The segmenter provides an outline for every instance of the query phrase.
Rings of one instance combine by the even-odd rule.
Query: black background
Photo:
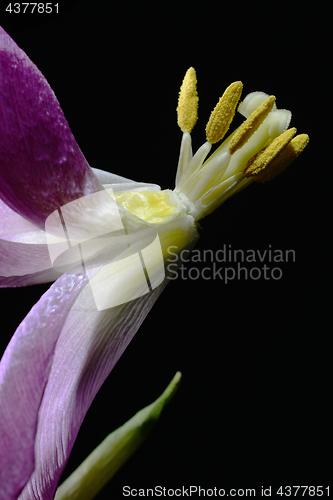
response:
[[[160,485],[171,488],[194,485],[210,488],[255,488],[284,485],[328,485],[331,477],[328,458],[331,447],[331,365],[329,308],[331,262],[329,258],[330,240],[329,142],[325,140],[326,89],[324,60],[326,47],[325,34],[315,38],[311,27],[319,21],[324,25],[325,15],[314,10],[290,11],[287,4],[266,8],[266,4],[230,6],[212,2],[182,2],[181,10],[176,4],[122,4],[115,2],[82,0],[75,2],[59,2],[60,13],[54,17],[5,15],[2,6],[2,26],[38,66],[57,95],[72,130],[89,164],[140,181],[155,182],[163,188],[173,188],[181,135],[176,122],[177,94],[187,67],[194,66],[198,74],[199,120],[192,134],[194,149],[205,141],[204,129],[209,115],[225,88],[233,81],[242,80],[245,94],[258,89],[277,96],[277,106],[293,111],[292,125],[311,136],[307,150],[287,171],[268,184],[254,184],[202,221],[201,238],[196,248],[215,252],[229,244],[234,249],[295,249],[296,261],[279,265],[284,273],[280,280],[236,280],[226,283],[220,280],[178,280],[169,284],[93,403],[82,426],[65,473],[70,474],[107,434],[157,397],[179,369],[183,374],[181,388],[147,441],[100,494],[98,499],[121,498],[124,484],[138,489]],[[49,284],[22,289],[1,290],[2,350],[19,324]]]

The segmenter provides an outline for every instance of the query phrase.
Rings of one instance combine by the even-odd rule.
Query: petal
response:
[[[28,480],[34,468],[34,447],[38,418],[39,409],[51,367],[56,344],[68,313],[78,294],[87,280],[81,276],[68,275],[62,277],[50,288],[33,308],[17,330],[7,348],[1,361],[0,368],[0,498],[16,499],[22,489]]]
[[[92,167],[92,170],[96,176],[99,181],[103,184],[104,188],[108,188],[110,187],[116,192],[143,191],[159,191],[162,189],[159,185],[148,183],[134,181],[130,179],[111,173],[98,169]]]
[[[0,218],[1,222],[0,233],[0,287],[22,286],[26,286],[39,283],[45,283],[55,281],[61,274],[52,268],[45,232],[19,215],[0,200]],[[107,187],[111,187],[115,191],[119,192],[137,190],[161,191],[159,185],[144,183],[139,183],[126,178],[97,169],[93,169],[97,179]]]
[[[0,239],[9,241],[25,243],[35,243],[46,244],[45,232],[43,231],[8,207],[4,202],[0,200],[0,218],[1,222],[0,231]]]
[[[40,71],[6,33],[0,27],[0,154],[1,160],[0,183],[0,197],[12,209],[39,227],[44,228],[45,218],[55,210],[73,200],[102,189],[101,185],[89,166],[76,142],[53,91]]]
[[[38,245],[13,242],[4,240],[0,240],[0,276],[19,276],[44,270],[43,269],[52,268],[47,245]]]
[[[95,168],[91,168],[96,176],[100,182],[100,183],[105,184],[131,183],[135,182],[130,179],[99,169]]]
[[[56,281],[59,277],[59,272],[58,272],[52,268],[34,273],[21,276],[12,276],[6,277],[0,276],[0,288],[18,287],[29,286],[37,284],[41,284],[50,283]]]
[[[45,232],[41,230],[12,210],[0,200],[0,218],[1,222],[0,233],[0,287],[9,286],[17,286],[28,285],[53,281],[59,277],[59,273],[55,272],[52,267],[48,249],[46,242]],[[8,278],[17,277],[17,279],[12,279],[8,280]]]
[[[20,500],[29,500],[38,499],[43,500],[52,499],[60,477],[68,459],[82,421],[91,403],[102,384],[133,337],[166,283],[164,283],[153,291],[135,300],[101,312],[97,311],[89,286],[82,290],[76,303],[72,308],[58,337],[47,382],[40,405],[35,443],[35,468],[27,484],[19,497]],[[48,319],[43,313],[37,321],[50,323]],[[39,330],[37,334],[42,344],[45,332]],[[20,386],[20,391],[25,393],[25,387]]]

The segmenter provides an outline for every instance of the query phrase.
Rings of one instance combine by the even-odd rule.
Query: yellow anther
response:
[[[193,128],[196,123],[198,115],[197,111],[198,109],[198,96],[196,86],[197,82],[195,70],[192,66],[187,71],[183,80],[180,91],[179,96],[177,111],[178,119],[178,124],[180,128],[183,132],[191,132]]]
[[[254,176],[254,180],[258,182],[265,182],[273,178],[280,173],[294,161],[305,148],[309,141],[309,136],[306,134],[300,134],[293,138],[281,152],[274,158],[266,169],[262,171],[258,174]]]
[[[265,147],[249,160],[243,170],[243,174],[247,177],[257,176],[261,172],[265,171],[274,158],[284,149],[294,136],[296,132],[296,128],[292,128],[287,130],[279,136],[269,143],[269,145]]]
[[[275,96],[271,96],[267,99],[254,111],[250,115],[237,130],[232,138],[228,149],[231,155],[239,149],[247,142],[252,135],[259,127],[264,120],[272,109],[274,105],[275,101]]]
[[[236,109],[237,104],[241,95],[242,89],[243,87],[242,82],[238,81],[230,85],[226,90],[211,114],[211,115],[206,127],[206,137],[209,142],[213,144],[221,140],[226,133],[233,119]]]

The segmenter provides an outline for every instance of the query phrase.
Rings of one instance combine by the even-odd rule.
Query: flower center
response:
[[[139,191],[120,193],[114,193],[114,200],[125,209],[143,220],[152,224],[158,224],[165,223],[175,218],[180,212],[179,202],[174,193],[170,190],[165,190],[161,191]]]

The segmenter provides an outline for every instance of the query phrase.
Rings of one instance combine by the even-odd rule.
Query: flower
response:
[[[161,261],[167,260],[169,247],[179,250],[193,247],[198,237],[197,222],[214,210],[229,197],[255,181],[266,181],[278,174],[303,150],[308,140],[306,135],[295,136],[295,129],[287,129],[292,113],[276,109],[275,98],[260,92],[249,93],[238,109],[248,119],[205,160],[213,145],[222,140],[232,121],[242,90],[242,82],[235,82],[227,88],[209,119],[206,130],[207,140],[192,157],[190,133],[197,120],[196,76],[193,67],[188,70],[181,88],[178,107],[178,124],[183,132],[175,189],[161,191],[158,185],[137,182],[89,167],[71,132],[57,100],[42,74],[0,27],[0,195],[1,225],[0,254],[1,286],[18,286],[56,281],[33,308],[12,337],[0,365],[0,497],[6,499],[52,499],[83,419],[95,395],[134,335],[168,281],[167,275],[161,277]],[[121,223],[119,233],[104,237],[116,213]],[[74,245],[66,252],[59,252],[59,248],[70,241],[74,227]],[[109,264],[116,273],[116,279],[110,280],[107,272]],[[151,247],[151,234],[158,235],[157,246]],[[59,234],[67,227],[68,235]]]

